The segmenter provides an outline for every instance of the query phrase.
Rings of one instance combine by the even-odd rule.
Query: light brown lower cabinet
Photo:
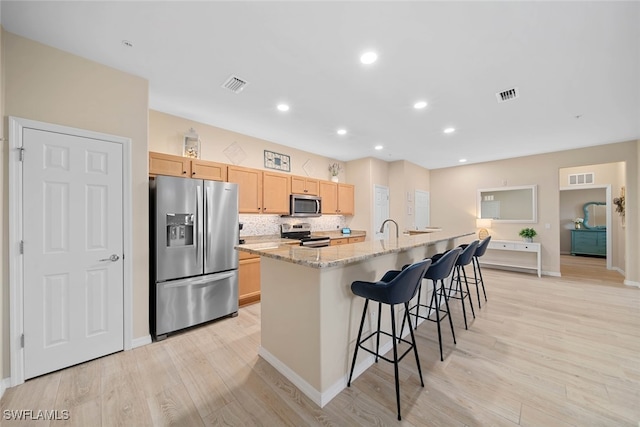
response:
[[[239,252],[239,284],[238,288],[239,302],[239,307],[260,301],[260,257],[255,255],[244,252]]]
[[[358,237],[341,238],[335,239],[331,239],[331,246],[348,244],[352,243],[356,243],[365,241],[365,236],[356,236]]]

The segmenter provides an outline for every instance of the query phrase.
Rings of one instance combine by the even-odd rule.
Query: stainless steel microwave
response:
[[[303,217],[317,217],[321,215],[321,197],[317,196],[307,195],[290,194],[290,216]]]

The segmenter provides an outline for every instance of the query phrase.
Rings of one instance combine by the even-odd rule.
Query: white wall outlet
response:
[[[545,229],[551,229],[551,224],[549,223],[545,223]]]

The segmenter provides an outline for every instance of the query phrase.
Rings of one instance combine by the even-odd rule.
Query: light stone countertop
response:
[[[253,241],[248,240],[245,244],[235,246],[237,250],[292,263],[298,264],[314,268],[325,268],[345,265],[373,258],[378,256],[406,251],[416,247],[433,245],[437,243],[475,234],[475,231],[452,232],[441,231],[432,233],[409,236],[402,235],[397,239],[392,237],[386,240],[373,240],[345,245],[331,246],[319,248],[312,248],[288,244],[273,240]],[[289,239],[279,239],[289,241]]]

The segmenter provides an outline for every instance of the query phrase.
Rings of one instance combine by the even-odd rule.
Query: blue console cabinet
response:
[[[585,255],[606,256],[606,230],[600,229],[575,229],[571,231],[571,255]]]

